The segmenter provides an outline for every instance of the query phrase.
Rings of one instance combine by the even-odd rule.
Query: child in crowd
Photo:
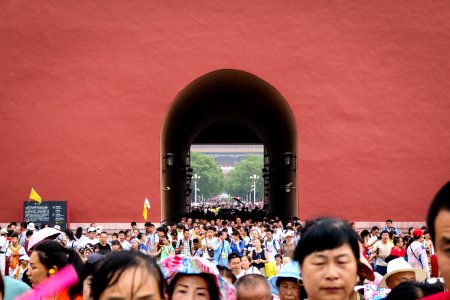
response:
[[[19,259],[19,264],[15,269],[13,273],[14,275],[13,277],[17,280],[23,281],[23,277],[26,272],[28,271],[29,263],[29,256],[27,255],[22,255]]]

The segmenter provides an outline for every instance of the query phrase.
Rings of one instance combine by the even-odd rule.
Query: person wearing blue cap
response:
[[[300,275],[300,269],[298,261],[292,261],[287,264],[284,267],[278,274],[270,278],[269,277],[269,281],[271,288],[273,294],[278,295],[280,300],[298,300],[303,299],[306,295],[304,290],[302,287],[302,279]]]

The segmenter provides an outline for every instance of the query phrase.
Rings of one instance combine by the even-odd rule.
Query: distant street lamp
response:
[[[197,191],[199,191],[199,189],[197,189],[197,182],[201,177],[196,174],[195,173],[193,177],[194,181],[194,203],[197,203]]]
[[[254,203],[256,203],[256,180],[260,178],[260,177],[255,174],[252,176],[250,176],[250,179],[253,179],[253,186],[252,184],[253,190],[252,188],[254,195]]]

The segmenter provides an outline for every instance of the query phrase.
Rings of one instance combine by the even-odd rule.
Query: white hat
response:
[[[28,222],[26,229],[29,230],[34,231],[35,229],[35,224],[31,222],[29,224]]]
[[[420,269],[413,268],[410,264],[400,257],[393,260],[388,263],[387,268],[387,272],[383,277],[379,284],[379,288],[385,288],[387,287],[386,282],[387,279],[391,276],[397,273],[406,272],[414,272],[415,274],[415,278],[417,282],[421,282],[425,280],[427,278],[427,274],[424,270]]]
[[[54,225],[54,229],[61,230],[61,229],[60,225]]]
[[[88,233],[91,232],[96,232],[96,228],[94,227],[89,227],[88,229]]]
[[[96,228],[97,235],[98,234],[100,234],[101,233],[103,229],[102,226],[98,225]]]
[[[2,228],[0,234],[3,234],[1,235],[6,234],[8,233],[6,229],[3,228],[3,230]]]
[[[30,258],[29,257],[26,253],[25,255],[20,256],[19,261],[22,260],[30,261],[29,260]]]

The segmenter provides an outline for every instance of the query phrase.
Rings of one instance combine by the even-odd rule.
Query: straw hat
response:
[[[414,272],[415,274],[416,281],[419,282],[424,281],[427,277],[427,273],[421,269],[418,269],[414,268],[407,262],[402,258],[396,258],[388,263],[387,268],[387,273],[385,274],[380,282],[379,287],[381,288],[385,288],[387,287],[386,282],[386,280],[391,276],[397,273],[406,272]]]
[[[279,289],[277,285],[276,284],[278,279],[281,278],[292,278],[297,280],[297,282],[301,281],[302,279],[300,275],[300,267],[298,261],[290,261],[289,263],[282,268],[278,274],[273,276],[269,278],[269,282],[271,287],[272,293],[278,295],[279,293]]]

